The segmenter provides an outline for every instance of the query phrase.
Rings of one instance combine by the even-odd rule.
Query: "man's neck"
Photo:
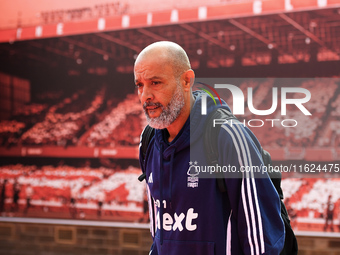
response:
[[[186,119],[184,119],[184,116],[179,116],[168,128],[167,126],[167,130],[169,134],[168,141],[169,143],[174,140],[177,135],[180,131],[184,125],[186,121],[189,116],[186,117]]]
[[[179,115],[177,119],[169,126],[167,128],[168,134],[169,132],[168,142],[170,143],[177,135],[183,127],[190,115],[190,113],[195,101],[195,97],[194,99],[193,95],[190,101],[190,105],[189,109],[188,109]]]

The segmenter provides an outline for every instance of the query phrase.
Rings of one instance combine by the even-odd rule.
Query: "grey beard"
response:
[[[175,121],[180,114],[182,109],[184,106],[184,95],[179,86],[177,86],[176,90],[172,98],[166,107],[158,103],[144,103],[143,107],[149,126],[156,129],[162,129],[166,128]],[[161,107],[162,111],[160,115],[160,116],[153,118],[150,117],[147,112],[146,108],[147,106],[151,106],[153,105]]]

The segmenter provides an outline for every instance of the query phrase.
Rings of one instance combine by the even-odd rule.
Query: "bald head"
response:
[[[177,44],[173,42],[167,41],[156,42],[151,44],[142,50],[135,61],[135,66],[139,62],[146,59],[153,58],[157,58],[161,64],[167,63],[171,65],[173,69],[174,75],[177,77],[187,70],[191,69],[189,58],[183,48]]]

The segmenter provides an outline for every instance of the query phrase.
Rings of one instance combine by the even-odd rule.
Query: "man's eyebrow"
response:
[[[164,79],[162,77],[158,76],[153,76],[149,78],[146,78],[146,80],[156,80],[159,79],[157,80]],[[139,82],[140,79],[135,79],[135,83]]]

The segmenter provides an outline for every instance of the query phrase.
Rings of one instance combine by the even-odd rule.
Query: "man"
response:
[[[103,189],[101,188],[100,188],[97,195],[97,199],[98,203],[97,201],[98,206],[97,211],[97,216],[100,217],[102,216],[102,207],[104,203],[105,199],[105,193]]]
[[[12,213],[17,212],[18,212],[19,208],[19,203],[18,205],[19,199],[19,195],[21,190],[20,189],[20,184],[19,184],[17,179],[15,179],[12,187],[13,193],[13,199],[12,203],[11,210]]]
[[[78,197],[78,190],[75,184],[70,187],[70,198],[69,211],[72,218],[76,218],[77,217],[77,213],[76,200]]]
[[[0,212],[3,216],[3,212],[5,212],[5,208],[6,192],[6,185],[8,180],[6,179],[4,179],[3,183],[0,190]]]
[[[31,206],[31,199],[33,195],[33,191],[34,192],[32,187],[31,184],[28,184],[25,190],[26,196],[26,206],[24,210],[24,214],[26,215],[28,211]]]
[[[334,231],[333,217],[334,215],[334,203],[332,201],[332,195],[330,195],[329,194],[328,199],[326,206],[325,215],[325,220],[324,231],[327,231],[328,229],[329,221],[330,223],[330,228],[333,233]]]
[[[135,83],[138,90],[138,95],[150,126],[155,128],[155,134],[151,140],[145,158],[140,152],[140,163],[146,177],[149,200],[151,230],[153,241],[150,254],[198,255],[247,254],[279,254],[283,247],[285,234],[280,212],[280,201],[278,195],[269,178],[225,178],[227,193],[222,193],[218,190],[215,178],[190,178],[193,159],[203,165],[208,164],[203,151],[203,134],[205,119],[201,114],[201,92],[191,92],[195,76],[186,53],[180,46],[174,43],[164,41],[154,43],[145,48],[137,57],[134,68]],[[239,170],[241,166],[263,164],[256,145],[253,141],[249,130],[240,125],[235,126],[223,125],[219,137],[220,165],[235,165]],[[212,100],[207,102],[208,114],[217,108]],[[224,104],[224,108],[230,109]]]

